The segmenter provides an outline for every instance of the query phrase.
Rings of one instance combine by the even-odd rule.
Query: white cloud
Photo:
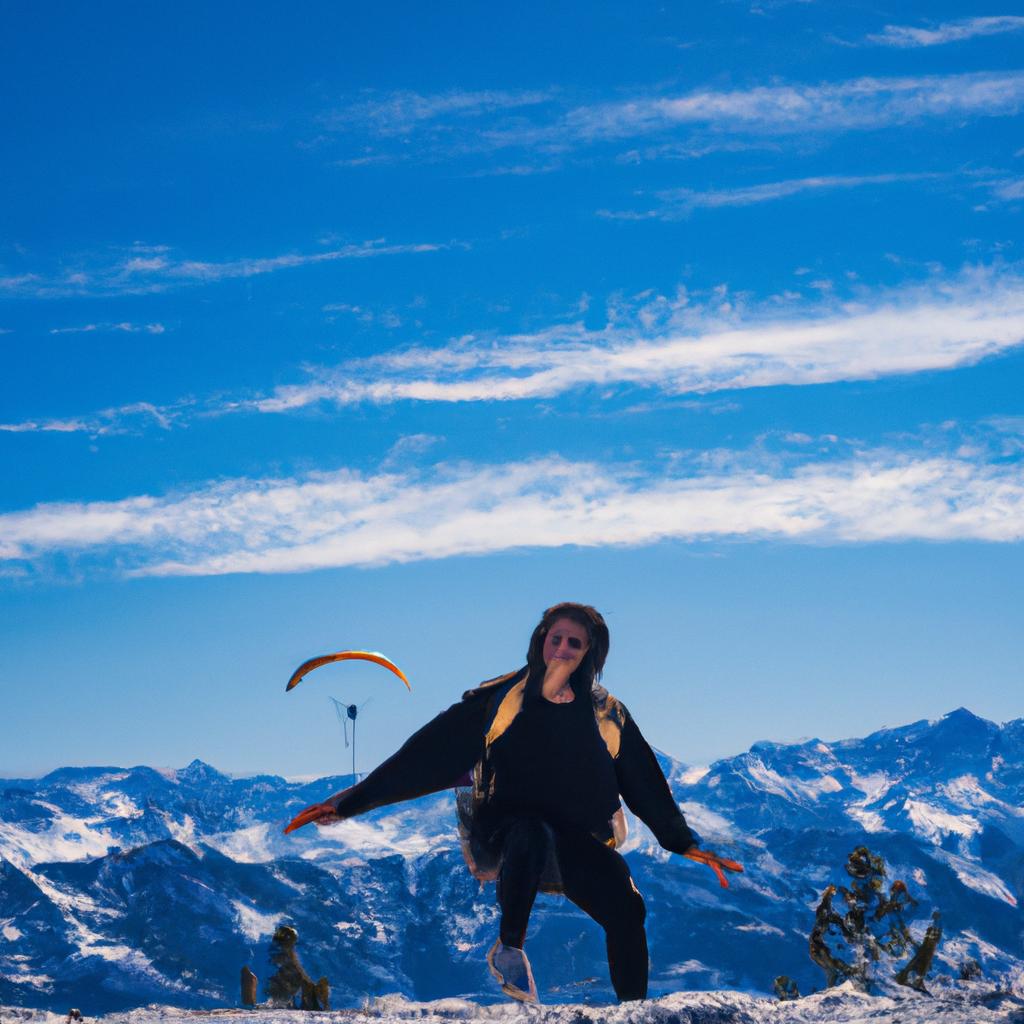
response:
[[[619,154],[615,159],[616,164],[637,164],[654,160],[695,160],[714,154],[725,152],[739,153],[754,150],[778,151],[781,147],[777,141],[765,140],[746,140],[713,138],[683,142],[668,142],[629,150]]]
[[[832,281],[810,280],[804,286],[819,294],[812,300],[793,292],[773,297],[758,308],[737,299],[722,285],[702,304],[684,292],[666,297],[649,292],[607,308],[607,326],[592,330],[579,323],[560,323],[531,334],[496,337],[468,335],[439,347],[398,349],[335,367],[310,370],[308,380],[277,387],[271,394],[251,399],[184,401],[161,407],[141,402],[92,414],[0,424],[4,432],[79,432],[98,435],[139,428],[147,419],[165,428],[186,423],[191,416],[237,412],[284,413],[324,402],[341,407],[359,403],[432,402],[454,403],[544,400],[590,388],[601,388],[604,396],[631,386],[673,396],[785,385],[802,386],[955,369],[1010,350],[1024,344],[1024,278],[1013,268],[970,268],[955,276],[935,276],[924,284],[874,292],[852,283],[854,301],[841,300]],[[372,315],[358,306],[336,307],[354,315]]]
[[[1024,177],[1015,179],[1005,179],[986,183],[996,198],[1011,202],[1024,199]]]
[[[479,166],[473,172],[517,174],[556,169],[558,155],[590,144],[653,137],[651,145],[630,150],[616,158],[630,163],[648,159],[691,159],[708,153],[756,145],[775,145],[786,136],[815,137],[838,131],[871,130],[930,119],[1012,115],[1018,112],[1024,99],[1024,73],[1016,70],[938,75],[867,77],[835,82],[782,84],[776,83],[730,90],[701,88],[682,95],[638,94],[629,99],[567,106],[564,96],[548,91],[525,93],[499,92],[455,93],[432,97],[407,92],[370,97],[324,117],[325,132],[316,143],[338,139],[351,149],[334,162],[349,167],[418,159],[430,161],[484,155],[508,148],[529,150],[529,156],[498,168]]]
[[[147,402],[137,402],[103,410],[88,416],[29,420],[12,423],[0,423],[0,432],[11,433],[85,433],[92,437],[128,433],[139,428],[140,423],[152,422],[164,430],[169,430],[178,418],[181,406],[161,408]]]
[[[425,452],[431,448],[444,441],[444,437],[425,433],[418,433],[400,436],[391,446],[380,466],[384,469],[389,469]]]
[[[15,295],[49,298],[76,296],[143,294],[163,291],[172,286],[191,283],[208,283],[237,278],[247,278],[283,270],[343,260],[437,252],[452,247],[453,243],[426,243],[388,244],[385,239],[376,239],[317,252],[291,253],[267,257],[251,257],[222,261],[211,261],[174,258],[165,247],[149,247],[140,256],[138,247],[132,247],[129,254],[113,261],[98,262],[90,257],[87,268],[54,276],[32,273],[0,279],[0,290]],[[91,324],[68,330],[132,330],[135,324]]]
[[[471,178],[482,177],[503,176],[524,177],[555,172],[562,168],[562,163],[558,161],[553,161],[540,164],[531,164],[527,163],[508,165],[494,165],[482,168],[466,175]]]
[[[49,504],[0,516],[0,559],[31,563],[55,554],[114,556],[130,575],[159,576],[297,572],[329,567],[366,566],[527,548],[635,546],[666,540],[765,539],[814,543],[876,542],[911,539],[1010,542],[1024,539],[1024,466],[1020,462],[985,464],[945,455],[914,456],[881,450],[841,460],[802,463],[790,470],[724,455],[710,472],[680,473],[675,462],[651,467],[571,462],[556,456],[498,465],[440,465],[427,472],[363,474],[346,470],[294,479],[237,480],[208,484],[191,493],[160,497],[142,496],[111,502]]]
[[[534,106],[548,101],[552,94],[545,91],[521,91],[485,90],[481,91],[452,91],[436,94],[422,94],[411,91],[398,91],[387,93],[369,93],[322,118],[323,126],[332,131],[350,130],[353,125],[364,126],[381,135],[404,135],[414,128],[444,117],[473,118],[493,112]]]
[[[177,262],[168,261],[157,270],[161,276],[183,280],[216,281],[228,278],[249,277],[272,272],[277,270],[347,259],[358,259],[387,255],[412,254],[440,251],[448,246],[440,244],[410,244],[386,245],[382,239],[369,242],[350,245],[324,252],[306,253],[293,253],[263,258],[250,258],[221,262],[196,261],[192,260]]]
[[[825,296],[808,310],[789,303],[750,313],[736,312],[724,290],[710,307],[695,307],[686,296],[676,299],[650,298],[628,318],[613,310],[607,328],[592,331],[579,324],[559,325],[533,334],[494,339],[469,336],[439,348],[411,348],[317,372],[308,382],[278,387],[270,396],[230,407],[275,414],[321,402],[386,404],[401,401],[470,402],[545,399],[586,387],[641,386],[676,395],[782,385],[807,385],[949,369],[969,365],[1024,343],[1024,279],[1014,273],[970,270],[955,278],[937,278],[927,284],[879,293],[861,292],[859,301],[840,303],[818,282],[811,283]]]
[[[937,178],[943,176],[935,173],[892,173],[884,174],[853,176],[818,176],[764,183],[742,187],[701,191],[687,188],[666,189],[655,193],[662,203],[658,207],[644,211],[599,211],[599,215],[614,219],[651,219],[672,220],[687,216],[693,209],[744,206],[777,200],[808,192],[820,192],[876,185],[897,184]]]
[[[925,28],[908,26],[886,25],[881,33],[867,36],[869,41],[877,44],[902,48],[924,47],[965,40],[971,38],[1024,30],[1024,17],[1008,15],[970,18],[941,23],[936,28]]]
[[[161,407],[141,402],[92,414],[0,424],[0,432],[82,432],[97,435],[137,428],[148,418],[162,427],[185,424],[190,416],[244,412],[283,413],[322,403],[340,406],[405,402],[490,402],[549,399],[589,388],[600,388],[604,398],[623,388],[638,387],[673,396],[785,385],[802,386],[956,369],[1008,351],[1024,344],[1024,279],[1016,269],[983,267],[901,288],[871,291],[854,282],[851,302],[840,298],[833,281],[811,280],[804,285],[819,294],[811,300],[795,292],[773,296],[759,307],[732,296],[723,285],[701,304],[684,291],[667,297],[648,292],[608,307],[606,327],[590,330],[581,323],[560,323],[530,334],[500,337],[468,335],[438,347],[398,349],[331,368],[311,368],[308,380],[277,387],[271,394],[249,399],[184,401]],[[367,313],[361,307],[336,307],[359,316]]]
[[[813,85],[771,85],[731,91],[700,90],[680,97],[649,98],[580,107],[570,113],[549,133],[587,141],[627,138],[689,125],[705,125],[717,130],[760,135],[876,128],[894,124],[904,124],[930,117],[1007,115],[1017,113],[1024,99],[1024,72],[984,72],[963,74],[881,78],[867,77],[842,82]],[[513,144],[523,129],[513,128],[503,138]]]
[[[0,423],[0,432],[13,433],[22,433],[45,432],[58,433],[97,432],[92,428],[98,424],[93,420],[67,418],[65,419],[29,420],[10,423]]]
[[[92,323],[79,326],[56,328],[51,329],[49,333],[53,335],[76,333],[110,332],[162,334],[167,328],[160,323],[137,324],[125,321],[117,323]]]
[[[358,321],[366,325],[378,324],[389,330],[397,329],[402,326],[404,320],[392,309],[376,310],[357,305],[345,303],[330,303],[321,307],[323,312],[332,313],[348,313]]]
[[[10,293],[15,294],[38,283],[39,279],[38,275],[31,273],[13,275],[0,276],[0,291],[4,291]]]

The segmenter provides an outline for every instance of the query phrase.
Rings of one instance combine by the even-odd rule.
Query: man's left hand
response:
[[[683,856],[698,863],[705,864],[713,869],[722,888],[728,888],[729,884],[723,870],[742,873],[744,869],[741,864],[735,861],[721,857],[711,851],[703,850],[695,847],[687,851]]]

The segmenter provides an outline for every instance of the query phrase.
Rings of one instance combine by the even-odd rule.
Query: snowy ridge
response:
[[[454,1021],[476,1021],[500,1024],[529,1021],[541,1024],[763,1024],[997,1024],[1019,1022],[1024,1011],[1024,1001],[1010,992],[996,992],[988,987],[961,985],[932,997],[904,989],[881,995],[866,995],[846,986],[786,1003],[733,991],[675,993],[656,1000],[607,1006],[560,1004],[527,1007],[513,1003],[483,1005],[457,998],[414,1003],[397,994],[374,998],[355,1010],[311,1014],[296,1010],[240,1009],[201,1012],[156,1005],[100,1018],[103,1024],[205,1024],[224,1019],[234,1024],[337,1024],[443,1024]],[[64,1024],[65,1015],[0,1006],[0,1018],[7,1024]]]
[[[87,1004],[93,1013],[126,1009],[148,1002],[197,1007],[234,1005],[242,963],[266,980],[268,939],[277,923],[289,923],[300,931],[300,955],[312,976],[329,976],[334,1006],[351,1006],[388,994],[430,1002],[456,993],[486,1002],[499,999],[482,958],[494,939],[497,915],[493,887],[480,887],[464,869],[455,834],[453,794],[441,793],[327,828],[282,835],[282,826],[299,808],[347,785],[348,777],[308,781],[266,776],[233,780],[199,761],[177,771],[113,767],[61,769],[41,779],[0,781],[0,1004],[46,1007]],[[843,881],[842,866],[852,847],[865,843],[881,854],[921,902],[911,928],[922,932],[934,907],[943,911],[946,933],[935,964],[953,979],[967,960],[977,959],[988,979],[1007,978],[1024,966],[1024,944],[1019,923],[1024,842],[1024,721],[998,726],[961,709],[941,719],[881,731],[863,739],[756,745],[748,752],[696,770],[659,754],[674,795],[707,847],[742,861],[747,871],[723,892],[707,870],[663,850],[633,815],[624,853],[647,904],[654,996],[707,987],[769,993],[775,975],[788,974],[808,993],[823,982],[807,954],[807,939],[819,893],[831,881]],[[543,999],[549,1003],[611,1001],[602,933],[590,920],[560,898],[540,897],[527,941]]]

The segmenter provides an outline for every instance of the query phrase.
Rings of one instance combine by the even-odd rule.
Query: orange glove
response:
[[[732,872],[744,872],[741,864],[735,861],[720,857],[712,852],[694,848],[681,855],[712,868],[716,875],[722,888],[728,888],[729,884],[722,869]]]
[[[292,819],[290,823],[283,830],[285,835],[312,822],[319,824],[327,824],[332,820],[341,820],[337,814],[334,804],[327,802],[309,805]]]

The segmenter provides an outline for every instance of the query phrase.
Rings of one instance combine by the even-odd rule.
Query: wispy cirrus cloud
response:
[[[870,129],[942,116],[997,116],[1018,113],[1024,100],[1024,71],[902,77],[865,77],[841,82],[812,85],[772,85],[732,91],[697,91],[678,97],[647,98],[577,108],[566,116],[562,129],[579,139],[593,141],[631,137],[688,125],[705,125],[721,131],[738,131],[760,135]]]
[[[357,168],[419,159],[436,160],[490,149],[492,144],[482,141],[481,130],[494,123],[511,124],[531,123],[537,108],[549,103],[557,93],[551,90],[452,90],[432,95],[399,89],[391,92],[367,91],[336,106],[318,119],[319,133],[305,145],[316,148],[340,138],[347,143],[358,142],[352,152],[333,161],[339,166]],[[539,173],[534,164],[509,168],[505,173]]]
[[[473,119],[488,114],[537,106],[549,102],[555,93],[548,90],[507,90],[449,91],[432,95],[406,90],[389,92],[367,92],[321,117],[322,126],[332,131],[362,127],[376,134],[387,136],[404,136],[416,129],[446,118]]]
[[[387,244],[383,238],[372,241],[349,245],[321,252],[303,253],[290,253],[272,257],[248,258],[220,262],[191,260],[168,262],[161,266],[125,267],[126,272],[132,274],[158,273],[167,278],[190,281],[218,281],[230,278],[246,278],[291,268],[314,265],[342,260],[436,252],[449,247],[448,244],[427,243],[405,244]]]
[[[653,193],[660,202],[652,209],[619,211],[599,210],[597,215],[610,219],[635,220],[676,220],[686,217],[695,209],[746,206],[783,199],[806,193],[821,193],[839,190],[915,182],[943,177],[941,174],[916,172],[852,176],[842,175],[806,177],[725,189],[698,190],[686,188],[666,189]]]
[[[90,323],[85,325],[56,328],[50,329],[49,333],[53,335],[104,332],[163,334],[166,330],[165,325],[158,322],[142,324],[138,324],[126,321],[114,323]]]
[[[275,414],[325,401],[341,406],[359,403],[385,404],[402,401],[473,402],[548,399],[587,387],[610,389],[636,385],[673,395],[784,385],[810,385],[950,369],[967,365],[1024,344],[1024,279],[1018,273],[973,268],[956,277],[935,279],[922,285],[872,293],[863,290],[853,301],[735,310],[725,294],[701,306],[685,294],[674,298],[649,297],[627,316],[613,310],[605,328],[593,331],[578,323],[554,326],[533,334],[496,338],[470,336],[437,348],[415,347],[312,372],[310,381],[278,387],[270,396],[228,406]]]
[[[31,273],[0,275],[0,295],[7,294],[17,294],[36,286],[41,280],[37,274]]]
[[[0,433],[24,434],[29,433],[49,433],[64,434],[81,433],[96,437],[137,432],[151,425],[155,425],[164,430],[169,430],[180,418],[183,403],[172,407],[159,407],[147,402],[137,402],[115,407],[108,408],[87,416],[28,420],[11,423],[0,423]]]
[[[863,77],[838,82],[771,84],[728,90],[699,88],[679,95],[639,94],[628,99],[570,104],[566,93],[468,93],[431,96],[403,93],[357,101],[324,117],[320,142],[339,139],[351,150],[336,162],[349,166],[374,165],[393,160],[442,160],[517,148],[531,150],[531,161],[509,163],[505,170],[515,173],[558,167],[547,159],[582,147],[650,137],[657,143],[619,155],[620,161],[688,157],[796,135],[812,138],[835,132],[872,130],[934,119],[1013,115],[1024,103],[1024,71],[915,76]]]
[[[868,41],[881,45],[903,48],[925,47],[961,41],[974,38],[1024,30],[1024,17],[1009,15],[975,17],[944,22],[932,28],[896,25],[886,25],[882,32],[867,36]]]
[[[113,559],[131,576],[166,576],[301,572],[332,567],[370,566],[530,548],[636,546],[668,540],[763,539],[800,543],[858,543],[902,540],[1015,542],[1024,538],[1024,466],[1020,461],[991,463],[944,454],[910,454],[881,449],[834,460],[805,460],[791,467],[720,453],[711,466],[604,464],[551,457],[494,465],[437,465],[426,471],[361,473],[347,470],[298,478],[242,479],[206,484],[187,494],[130,497],[119,501],[51,504],[0,515],[0,559],[16,566],[42,565],[54,557]]]
[[[708,137],[682,142],[675,141],[654,144],[632,149],[616,155],[615,162],[621,164],[639,164],[655,160],[678,161],[689,161],[698,160],[713,154],[749,152],[753,150],[779,152],[782,148],[778,140],[760,139],[736,139],[706,136]]]
[[[165,246],[134,247],[111,257],[79,256],[75,269],[57,274],[34,272],[0,278],[0,294],[44,298],[130,295],[160,292],[176,286],[212,283],[230,279],[249,278],[279,271],[340,261],[438,252],[464,243],[390,243],[385,239],[376,239],[312,252],[293,252],[267,257],[251,257],[218,261],[179,258]],[[128,329],[116,324],[94,325],[92,329]]]
[[[1024,199],[1024,178],[1006,178],[985,183],[990,189],[995,198],[1005,201],[1012,202]]]
[[[181,426],[192,417],[243,413],[284,414],[319,404],[342,408],[358,404],[385,405],[401,402],[469,403],[547,400],[599,387],[603,400],[635,387],[670,397],[778,386],[806,386],[957,369],[1024,345],[1024,278],[1018,268],[973,267],[953,276],[935,276],[922,284],[875,291],[858,286],[840,299],[829,280],[808,279],[814,300],[795,292],[756,304],[732,297],[724,285],[705,298],[682,291],[672,297],[649,293],[608,305],[605,327],[591,330],[580,322],[558,323],[529,334],[508,335],[469,334],[437,347],[399,348],[332,367],[309,367],[306,379],[255,397],[188,400],[164,408],[141,403],[92,415],[1,424],[4,432],[77,431],[99,434],[138,429],[146,416],[125,418],[123,409],[136,410]],[[362,314],[361,307],[346,307],[344,312]]]
[[[393,309],[376,310],[355,304],[345,303],[329,303],[321,307],[322,311],[329,314],[335,314],[339,313],[348,314],[364,325],[378,325],[390,330],[396,329],[402,326],[404,319]]]

